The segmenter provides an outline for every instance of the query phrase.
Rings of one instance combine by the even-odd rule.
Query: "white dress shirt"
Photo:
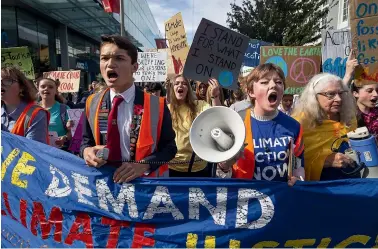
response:
[[[117,122],[118,128],[120,135],[120,142],[121,148],[122,160],[130,160],[130,127],[132,120],[134,106],[135,92],[135,85],[133,84],[129,89],[119,94],[114,93],[110,88],[110,97],[111,103],[116,95],[120,95],[124,100],[118,107],[117,118]]]

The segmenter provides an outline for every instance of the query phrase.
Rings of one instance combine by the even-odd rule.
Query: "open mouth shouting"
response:
[[[277,102],[278,100],[278,96],[277,92],[271,92],[270,94],[269,92],[268,99],[268,100],[271,105],[275,105],[279,102]]]
[[[375,97],[370,100],[373,106],[375,106],[378,102],[378,97]]]
[[[2,96],[5,92],[5,89],[3,88],[1,88],[1,94]]]
[[[118,78],[118,73],[113,70],[108,70],[107,73],[107,77],[109,82],[115,82]]]

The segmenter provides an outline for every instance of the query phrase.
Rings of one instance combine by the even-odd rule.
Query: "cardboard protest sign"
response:
[[[171,52],[169,48],[166,48],[162,49],[158,49],[158,52],[163,52],[167,53],[166,68],[167,66],[167,78],[173,78],[176,74],[174,70],[174,64],[173,66],[172,56]]]
[[[167,53],[163,52],[142,52],[138,54],[138,71],[134,73],[135,82],[165,82],[167,75],[167,69],[166,65],[167,57]]]
[[[187,39],[181,12],[168,19],[165,23],[165,34],[168,41],[172,56],[172,59],[174,67],[175,73],[178,74],[182,72],[188,54],[189,48],[187,43]]]
[[[251,40],[250,40],[246,51],[244,54],[243,66],[251,67],[255,67],[259,65],[260,63],[260,47],[263,46],[271,46],[274,44],[267,42],[253,39]]]
[[[80,79],[80,70],[75,70],[71,71],[53,71],[44,73],[43,76],[45,78],[50,78],[55,80],[58,79],[60,80],[59,92],[64,93],[73,92],[77,92],[79,91]]]
[[[79,153],[80,151],[80,147],[83,135],[82,132],[82,128],[84,120],[84,114],[83,112],[79,120],[78,124],[76,128],[76,130],[71,140],[71,143],[68,149],[69,150],[75,153]],[[76,121],[75,123],[77,123]]]
[[[34,69],[32,61],[31,54],[29,51],[28,47],[14,47],[10,48],[2,48],[1,51],[1,66],[4,67],[14,66],[20,69],[24,74],[27,78],[32,80],[35,79]]]
[[[210,78],[216,78],[222,87],[230,89],[237,89],[237,83],[240,70],[244,56],[243,56],[248,46],[249,38],[245,36],[204,18],[203,18],[200,23],[191,46],[184,69],[184,75],[188,78],[200,81],[206,81]]]
[[[350,19],[352,42],[353,49],[356,49],[356,56],[360,66],[356,68],[355,75],[355,84],[359,86],[369,84],[378,83],[378,4],[377,0],[350,0]]]
[[[323,72],[327,72],[338,76],[342,78],[344,77],[346,69],[346,64],[348,57],[351,52],[351,41],[350,30],[346,29],[341,29],[339,30],[322,30],[322,68]]]
[[[283,71],[286,78],[286,88],[285,93],[294,94],[300,94],[305,86],[314,75],[320,73],[321,53],[321,46],[302,46],[296,47],[274,46],[261,46],[260,64],[268,63],[272,63],[278,65]]]
[[[74,125],[71,129],[71,134],[74,136],[79,123],[81,117],[84,110],[85,109],[68,109],[67,112],[70,120],[74,121]]]

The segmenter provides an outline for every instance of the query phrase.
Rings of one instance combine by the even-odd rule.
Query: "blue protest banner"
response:
[[[299,182],[293,187],[288,187],[286,183],[224,179],[154,178],[139,179],[129,183],[115,184],[112,179],[114,169],[109,166],[105,166],[99,169],[87,167],[80,158],[49,146],[7,133],[2,132],[2,247],[137,247],[159,247],[200,248],[229,247],[233,248],[270,247],[377,247],[378,231],[378,179],[360,179],[330,182]]]
[[[249,41],[249,44],[246,52],[245,53],[243,62],[243,66],[252,67],[257,67],[260,63],[260,47],[263,46],[271,46],[274,44],[267,42],[253,39]]]

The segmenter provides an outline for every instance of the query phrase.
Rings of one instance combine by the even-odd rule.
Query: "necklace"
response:
[[[279,113],[279,110],[276,110],[274,114],[267,116],[261,116],[255,115],[254,111],[255,110],[251,109],[251,116],[254,118],[258,121],[270,121],[277,117]],[[263,142],[262,141],[262,145],[264,146],[264,151],[267,153],[271,152],[270,148]],[[258,123],[259,122],[256,122],[257,128],[260,135],[260,137],[264,138],[265,140],[265,136],[263,136],[262,131],[261,133],[260,127]],[[269,158],[268,161],[270,161]]]

